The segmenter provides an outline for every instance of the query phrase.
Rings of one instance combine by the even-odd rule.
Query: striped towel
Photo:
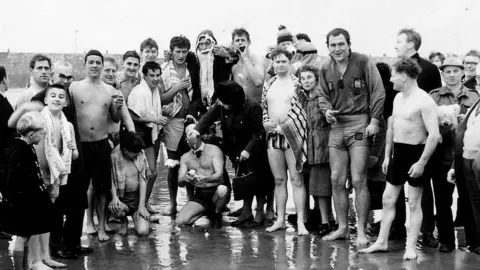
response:
[[[299,89],[296,87],[291,103],[291,107],[284,122],[279,125],[291,148],[295,157],[296,169],[298,173],[302,173],[304,164],[307,160],[307,134],[308,130],[306,114],[299,100]],[[264,84],[262,96],[263,119],[263,123],[271,121],[268,115],[268,106],[266,98],[268,91],[277,78],[277,75]],[[298,80],[295,76],[290,74],[295,86]]]

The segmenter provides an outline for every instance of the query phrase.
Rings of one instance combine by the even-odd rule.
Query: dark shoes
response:
[[[211,227],[214,229],[220,229],[222,226],[222,215],[220,214],[216,213],[212,215],[210,219]]]
[[[53,258],[60,259],[75,259],[78,257],[75,254],[65,249],[52,249],[51,251],[51,255]]]
[[[328,235],[329,233],[333,231],[333,228],[329,225],[331,224],[325,223],[320,226],[320,230],[318,231],[317,235],[321,237]]]
[[[70,251],[77,255],[86,255],[92,253],[93,249],[90,247],[86,247],[78,246],[76,247],[72,250]]]
[[[432,233],[424,233],[422,238],[422,242],[424,246],[428,246],[429,247],[434,248],[438,247],[439,243],[437,239],[434,237]]]
[[[443,253],[450,253],[454,251],[455,249],[455,245],[440,244],[439,251]]]
[[[253,221],[254,217],[252,216],[249,217],[241,220],[239,219],[238,219],[230,224],[232,225],[231,226],[235,227],[242,226],[249,226],[252,221]]]
[[[468,249],[470,252],[475,253],[478,255],[480,255],[480,246],[471,247],[471,245]]]

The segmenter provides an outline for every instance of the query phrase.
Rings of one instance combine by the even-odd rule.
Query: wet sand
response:
[[[308,236],[298,237],[289,223],[287,230],[270,233],[265,233],[265,228],[255,229],[234,228],[227,224],[236,219],[224,215],[224,228],[217,230],[210,230],[208,219],[202,218],[192,227],[179,228],[172,225],[172,218],[158,215],[158,222],[152,224],[152,231],[148,237],[140,238],[135,235],[131,221],[127,235],[110,234],[111,240],[101,244],[97,238],[83,234],[82,243],[94,247],[94,252],[88,256],[73,260],[60,260],[68,264],[68,269],[179,269],[352,269],[478,269],[480,265],[480,256],[458,249],[449,254],[438,253],[437,249],[425,248],[419,251],[419,258],[415,261],[403,261],[404,241],[390,242],[390,253],[358,254],[353,235],[351,241],[325,242],[313,233]],[[168,205],[168,193],[166,179],[166,170],[161,170],[155,186],[152,204],[156,210],[164,210]],[[0,269],[14,269],[8,248],[12,246],[12,241],[0,240]],[[463,228],[456,231],[459,247],[465,246]],[[186,196],[184,189],[179,189],[179,208],[184,204]],[[232,200],[228,206],[232,209],[237,209],[241,204]],[[290,197],[287,211],[292,213],[294,208]],[[350,211],[350,222],[354,222],[354,211]],[[118,224],[114,224],[113,228],[118,228]]]
[[[212,269],[384,269],[480,269],[480,256],[464,250],[465,242],[463,227],[456,230],[458,248],[452,253],[445,254],[431,248],[418,249],[419,257],[417,261],[403,261],[404,241],[389,242],[390,253],[358,254],[354,243],[355,235],[351,236],[351,241],[326,242],[312,232],[309,236],[298,237],[291,224],[287,224],[287,230],[270,233],[265,233],[265,228],[253,229],[236,228],[227,225],[236,218],[224,216],[224,228],[217,230],[210,230],[208,219],[202,218],[192,227],[177,228],[172,223],[172,218],[158,215],[158,222],[152,224],[152,231],[148,237],[139,238],[135,235],[132,222],[129,222],[128,235],[110,234],[111,240],[101,244],[97,238],[84,234],[81,243],[94,247],[94,252],[88,256],[72,260],[59,260],[68,264],[68,269],[74,270],[87,269]],[[160,172],[152,194],[151,203],[156,210],[165,210],[168,205],[168,192],[166,180],[166,170],[159,168]],[[0,270],[13,269],[13,259],[8,250],[12,247],[13,241],[0,240]],[[185,203],[186,197],[185,190],[180,187],[178,199],[179,208]],[[294,206],[290,195],[287,206],[287,212],[294,213]],[[239,208],[242,204],[232,200],[228,206],[233,210]],[[349,214],[350,224],[355,221],[353,209]],[[11,91],[13,102],[20,91]],[[119,224],[113,224],[114,229],[118,228]],[[351,210],[353,208],[352,199],[350,199]]]

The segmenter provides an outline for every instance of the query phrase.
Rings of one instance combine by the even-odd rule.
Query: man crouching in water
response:
[[[130,132],[125,132],[120,135],[120,145],[116,146],[111,153],[112,165],[112,187],[111,192],[112,200],[109,205],[109,210],[114,217],[121,219],[121,225],[120,230],[116,232],[120,235],[126,235],[128,227],[128,221],[127,216],[131,215],[133,219],[135,230],[139,236],[147,236],[149,232],[149,223],[150,215],[146,208],[146,195],[147,181],[151,173],[143,148],[145,148],[145,144],[140,136]]]
[[[195,187],[194,195],[191,201],[188,201],[185,206],[181,209],[175,222],[178,225],[191,225],[202,216],[204,211],[209,211],[212,228],[221,228],[222,224],[222,211],[230,199],[228,188],[224,184],[223,174],[224,162],[223,152],[217,146],[203,143],[200,137],[194,132],[195,124],[190,124],[185,130],[187,142],[191,149],[181,157],[178,182],[179,186],[182,187],[189,183]]]

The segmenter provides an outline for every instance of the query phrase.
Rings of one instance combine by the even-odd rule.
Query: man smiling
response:
[[[347,216],[349,206],[347,194],[345,187],[349,163],[350,164],[351,178],[356,195],[355,202],[358,219],[358,227],[357,246],[365,246],[368,242],[365,229],[369,207],[369,194],[366,183],[367,169],[367,162],[369,157],[371,142],[371,137],[379,132],[379,121],[382,117],[385,92],[380,75],[374,63],[368,56],[351,51],[350,34],[345,30],[337,27],[327,34],[327,46],[330,52],[330,58],[323,63],[320,72],[320,108],[325,114],[327,121],[332,124],[328,145],[329,149],[330,163],[332,173],[331,177],[336,215],[339,227],[336,231],[324,237],[325,240],[349,239]]]
[[[128,51],[122,56],[123,66],[123,72],[119,72],[117,76],[118,80],[118,86],[121,91],[122,92],[126,102],[128,102],[128,97],[133,88],[141,81],[137,76],[138,71],[140,66],[140,58],[139,54],[135,51]]]

